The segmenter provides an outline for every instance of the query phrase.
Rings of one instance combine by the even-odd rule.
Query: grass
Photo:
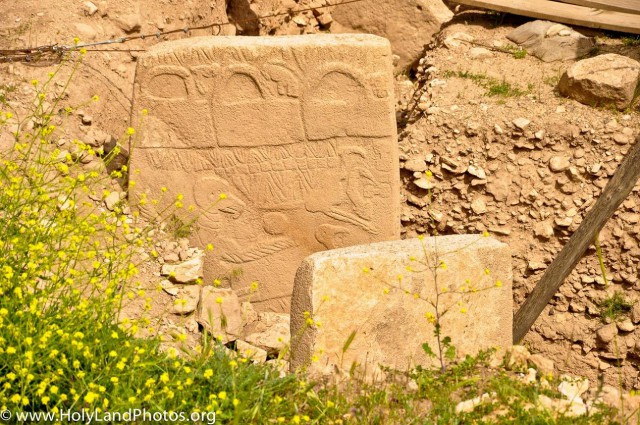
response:
[[[129,217],[120,206],[106,212],[88,199],[88,194],[103,199],[110,194],[100,188],[128,171],[125,166],[108,174],[106,170],[86,172],[78,162],[58,149],[61,128],[52,123],[59,109],[69,114],[80,106],[63,106],[48,93],[59,73],[53,71],[46,82],[32,81],[36,94],[34,106],[25,114],[12,110],[6,99],[0,100],[0,129],[30,128],[9,134],[13,141],[0,160],[0,410],[16,413],[41,412],[94,412],[107,418],[132,409],[197,415],[201,422],[235,424],[451,424],[474,423],[606,423],[614,417],[607,411],[572,419],[540,409],[535,400],[538,394],[560,397],[546,378],[527,384],[503,367],[490,368],[490,353],[448,362],[446,367],[431,369],[417,367],[408,371],[390,371],[384,382],[368,382],[356,376],[326,382],[314,380],[303,374],[283,374],[270,364],[257,364],[231,353],[205,333],[195,351],[183,345],[186,334],[161,335],[148,314],[133,321],[122,314],[126,304],[141,300],[147,309],[151,298],[137,281],[144,254],[156,257],[154,233],[182,207],[179,197],[154,223],[146,224],[136,211],[145,203],[156,203],[142,197]],[[456,412],[457,402],[486,393],[494,395],[472,412]],[[63,64],[72,74],[62,85],[68,87],[80,60]],[[88,156],[98,155],[90,147],[78,142]],[[136,132],[131,128],[121,142]],[[352,338],[342,348],[348,350]],[[95,159],[109,161],[110,157]]]
[[[615,291],[612,295],[605,298],[599,303],[600,311],[600,316],[603,321],[610,320],[615,322],[630,312],[633,307],[633,303],[629,302],[622,291]]]
[[[635,35],[637,36],[626,36],[621,39],[623,45],[626,46],[631,47],[635,47],[640,46],[640,35]]]
[[[524,59],[528,54],[527,50],[523,48],[516,46],[512,45],[508,45],[498,49],[500,50],[500,51],[511,54],[514,59]]]
[[[444,78],[450,78],[454,77],[471,80],[478,85],[486,89],[485,96],[505,98],[524,96],[530,92],[530,90],[524,90],[517,86],[503,79],[502,81],[490,77],[485,74],[478,74],[467,71],[454,71],[448,70],[443,73]]]

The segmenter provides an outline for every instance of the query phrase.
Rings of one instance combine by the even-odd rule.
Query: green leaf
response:
[[[422,345],[422,349],[423,349],[427,356],[434,358],[437,356],[435,354],[429,345],[428,343],[423,343]]]
[[[342,352],[344,353],[348,350],[354,339],[356,335],[356,331],[354,330],[349,336],[344,345],[343,344]]]
[[[450,345],[448,345],[445,351],[444,356],[446,359],[451,361],[455,359],[456,354],[456,350],[454,346]]]

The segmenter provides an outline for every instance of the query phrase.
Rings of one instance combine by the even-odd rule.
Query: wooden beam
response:
[[[633,189],[640,177],[640,136],[638,136],[635,143],[630,149],[613,176],[592,208],[586,215],[581,224],[555,259],[549,266],[538,283],[514,317],[513,330],[514,344],[520,342],[567,277],[575,267],[590,245],[612,215]]]
[[[556,0],[564,3],[568,3],[581,6],[599,9],[623,12],[635,14],[640,14],[640,1],[636,0]]]
[[[453,0],[454,2],[466,5],[541,19],[573,25],[638,34],[640,34],[640,18],[635,14],[606,10],[602,10],[547,0]]]

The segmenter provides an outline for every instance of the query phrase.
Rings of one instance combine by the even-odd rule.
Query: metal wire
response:
[[[138,52],[147,51],[144,49],[91,49],[91,47],[102,46],[116,44],[122,44],[134,40],[149,38],[154,38],[158,39],[162,36],[179,33],[183,33],[187,34],[191,31],[219,28],[225,25],[257,22],[266,19],[284,16],[292,16],[299,13],[332,7],[337,7],[348,4],[361,2],[366,0],[346,0],[338,3],[315,7],[309,7],[295,10],[291,9],[285,12],[280,12],[244,20],[232,22],[214,23],[202,26],[177,28],[172,30],[132,36],[126,36],[97,42],[68,45],[55,44],[35,47],[31,48],[11,49],[0,50],[0,63],[15,62],[29,63],[59,61],[67,53],[82,50],[89,52]]]

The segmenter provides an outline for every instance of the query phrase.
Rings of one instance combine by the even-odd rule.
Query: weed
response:
[[[558,84],[560,80],[560,77],[556,75],[554,76],[548,77],[544,79],[544,83],[552,87],[556,87]]]
[[[526,94],[527,92],[520,89],[503,80],[502,82],[498,82],[494,81],[488,85],[488,89],[487,96],[513,97],[518,97]]]
[[[166,230],[176,239],[185,238],[190,236],[194,234],[198,229],[197,224],[197,217],[189,219],[185,219],[175,214],[172,214],[167,221]]]
[[[525,58],[528,54],[527,50],[517,46],[512,45],[508,45],[498,49],[503,52],[511,54],[515,59],[521,59]]]
[[[631,36],[623,37],[621,40],[623,45],[627,46],[632,47],[640,46],[640,35],[635,35],[637,36]]]
[[[467,71],[454,71],[448,70],[443,73],[444,78],[449,78],[456,77],[470,80],[487,90],[485,95],[493,97],[494,96],[505,98],[510,97],[519,97],[525,95],[531,91],[524,90],[504,80],[500,81],[490,77],[485,74],[478,74]]]
[[[630,312],[633,307],[633,303],[628,301],[622,291],[615,291],[612,295],[605,298],[599,303],[600,311],[600,316],[603,321],[610,320],[615,322],[625,315]]]

